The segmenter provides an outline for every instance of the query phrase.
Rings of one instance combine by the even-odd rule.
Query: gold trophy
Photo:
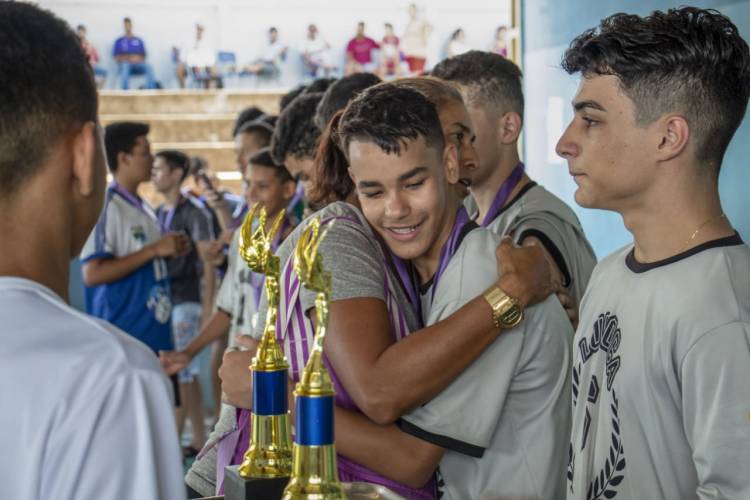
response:
[[[288,408],[288,363],[276,339],[276,323],[279,300],[279,287],[280,265],[279,258],[273,254],[272,247],[273,238],[279,230],[284,216],[284,211],[275,219],[270,231],[265,232],[266,210],[255,204],[243,222],[239,242],[239,253],[252,271],[265,275],[265,289],[268,305],[264,332],[250,367],[253,379],[253,403],[251,423],[252,428],[249,447],[239,468],[239,475],[243,478],[274,478],[289,477],[292,467],[291,432]],[[257,213],[257,228],[253,231]]]
[[[283,499],[346,499],[343,487],[339,480],[334,439],[334,426],[333,417],[335,393],[331,378],[323,362],[323,344],[326,332],[331,289],[331,275],[323,269],[322,257],[317,251],[328,230],[320,232],[320,219],[314,218],[304,230],[296,246],[294,268],[302,284],[310,290],[317,292],[315,304],[317,320],[312,351],[294,392],[296,398],[295,433],[292,477],[284,492]]]

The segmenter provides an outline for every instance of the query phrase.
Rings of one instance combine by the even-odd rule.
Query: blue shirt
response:
[[[132,37],[122,36],[117,39],[114,44],[113,53],[114,56],[125,55],[140,55],[145,57],[146,53],[145,50],[145,46],[143,42],[140,38],[133,36]]]
[[[167,266],[164,259],[158,258],[148,262],[121,279],[101,285],[85,287],[86,312],[106,320],[138,339],[155,351],[173,349],[170,325],[171,301]],[[161,238],[161,231],[155,215],[149,206],[143,201],[139,207],[135,205],[111,186],[107,191],[104,209],[81,254],[82,263],[99,258],[121,258],[138,251]]]

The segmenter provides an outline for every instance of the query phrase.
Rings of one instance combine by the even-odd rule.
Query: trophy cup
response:
[[[331,289],[331,275],[323,270],[322,256],[318,254],[318,248],[327,231],[320,232],[320,220],[316,218],[305,228],[295,249],[294,269],[303,285],[317,294],[315,304],[317,320],[312,351],[294,392],[296,398],[295,435],[293,450],[293,467],[291,479],[283,494],[283,499],[346,499],[343,487],[339,480],[334,442],[334,426],[333,417],[335,393],[331,378],[323,362],[323,344],[326,332]]]
[[[283,211],[275,220],[270,231],[265,231],[266,211],[255,204],[240,228],[239,253],[252,271],[265,275],[265,288],[268,304],[266,320],[263,335],[250,367],[253,379],[253,403],[251,423],[251,435],[249,447],[240,466],[231,466],[226,468],[225,491],[227,500],[237,500],[249,498],[280,498],[283,488],[287,484],[292,467],[291,432],[288,411],[287,387],[289,366],[281,348],[276,341],[276,322],[279,299],[279,284],[280,262],[271,249],[271,243],[279,229],[284,216]],[[257,228],[252,231],[257,214]]]

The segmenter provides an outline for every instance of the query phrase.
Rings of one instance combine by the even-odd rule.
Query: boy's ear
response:
[[[446,143],[443,153],[443,163],[445,168],[446,178],[449,184],[456,184],[460,178],[458,156],[458,152],[455,144],[450,143]]]
[[[84,198],[91,196],[96,188],[97,176],[96,167],[97,169],[97,144],[96,125],[92,122],[86,122],[81,129],[76,132],[72,139],[72,156],[73,162],[72,175],[74,179],[77,192],[76,194]]]
[[[522,120],[520,115],[514,111],[509,111],[498,118],[497,125],[497,138],[499,143],[504,144],[511,144],[517,141],[522,129]]]

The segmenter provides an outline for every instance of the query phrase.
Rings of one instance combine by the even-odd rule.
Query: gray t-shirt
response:
[[[524,321],[517,327],[504,333],[468,368],[449,386],[431,401],[404,417],[399,423],[403,431],[447,449],[439,467],[445,484],[442,489],[448,499],[521,498],[558,499],[564,497],[565,446],[569,438],[569,378],[571,325],[556,298],[550,297],[540,304],[527,308]],[[494,283],[496,275],[495,250],[500,238],[486,229],[478,228],[468,233],[442,275],[432,295],[432,288],[423,291],[423,313],[426,325],[430,325],[447,317]]]
[[[572,384],[573,410],[568,472],[568,499],[608,498],[625,499],[750,498],[750,314],[750,252],[737,235],[708,243],[658,263],[642,264],[635,261],[631,245],[608,256],[596,267],[582,305],[580,324],[575,337]]]
[[[210,240],[214,238],[215,234],[210,212],[191,197],[182,197],[173,212],[162,205],[157,209],[156,214],[164,229],[173,232],[182,232],[189,236],[193,243],[191,250],[187,255],[167,259],[167,264],[170,281],[170,288],[173,305],[189,302],[200,302],[200,283],[202,267],[194,242]],[[165,227],[168,222],[170,227]]]
[[[544,245],[562,272],[565,287],[577,304],[579,305],[596,262],[594,251],[585,236],[579,221],[572,209],[561,200],[532,181],[521,190],[487,227],[499,236],[510,235],[516,243],[520,243],[526,238],[532,236],[537,237]],[[479,211],[473,197],[467,196],[463,204],[472,219],[476,219]]]
[[[337,201],[312,215],[325,221],[334,217],[333,226],[321,243],[319,251],[323,257],[324,269],[332,273],[332,301],[366,297],[385,300],[385,257],[378,241],[361,212],[350,204]],[[222,411],[219,421],[209,437],[206,451],[201,458],[195,461],[185,478],[188,485],[205,496],[214,495],[216,472],[216,440],[235,427],[235,411]],[[309,222],[309,218],[304,221],[286,238],[277,251],[282,269],[292,254],[302,232]],[[418,326],[417,318],[400,286],[394,286],[391,291],[400,305],[410,331],[414,331]],[[300,300],[304,310],[309,311],[314,308],[315,294],[303,287],[300,292]],[[261,300],[257,324],[253,334],[257,338],[261,337],[267,306],[265,297]],[[391,273],[390,278],[392,283],[398,283]],[[492,276],[497,274],[493,263]],[[289,357],[291,353],[284,353]]]

